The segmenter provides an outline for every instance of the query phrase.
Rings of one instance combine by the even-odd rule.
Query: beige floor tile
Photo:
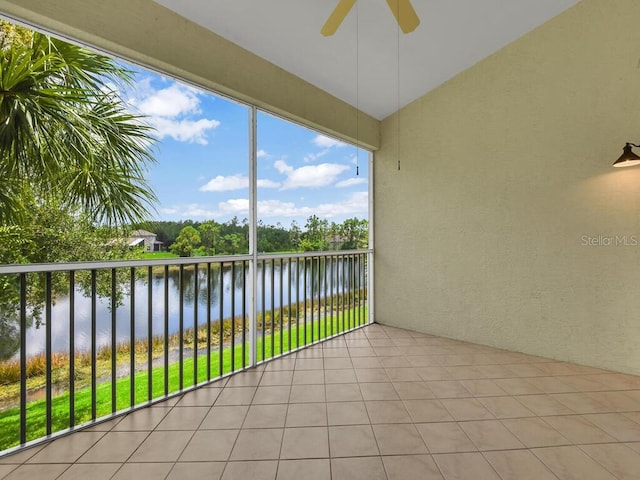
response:
[[[403,351],[400,347],[394,346],[382,346],[378,347],[374,346],[373,348],[376,355],[380,357],[383,356],[399,356],[403,355]]]
[[[457,453],[455,454],[440,454],[432,456],[446,480],[501,480],[495,472],[491,466],[480,453]]]
[[[382,368],[370,368],[366,369],[355,369],[355,372],[358,383],[377,383],[390,382],[390,379],[386,372],[386,370]]]
[[[220,394],[215,403],[216,406],[241,405],[250,405],[256,391],[256,387],[252,386],[244,387],[231,387],[227,386]]]
[[[351,358],[360,357],[374,357],[377,355],[376,354],[372,347],[349,347],[349,351],[350,355]]]
[[[387,480],[444,480],[430,455],[398,455],[396,456],[383,456],[382,459],[387,475]]]
[[[180,462],[175,464],[166,480],[219,480],[222,474],[226,464],[223,462]]]
[[[637,452],[640,453],[640,442],[626,442],[625,445]]]
[[[539,418],[521,418],[517,419],[505,419],[500,421],[528,448],[564,445],[568,445],[572,443],[551,426]]]
[[[372,428],[370,425],[356,426],[335,426],[329,427],[330,454],[332,458],[339,457],[374,456],[379,454],[378,448]]]
[[[242,479],[253,480],[275,480],[277,470],[278,462],[273,460],[267,461],[247,461],[229,462],[226,467],[221,480],[238,480]]]
[[[110,420],[100,421],[93,425],[82,430],[87,432],[91,431],[102,432],[106,432],[110,431],[119,424],[123,417],[118,417]],[[155,409],[169,408],[176,404],[179,398],[175,398],[173,399],[164,401],[157,404],[150,406]]]
[[[599,443],[616,442],[616,440],[582,416],[574,415],[568,416],[552,416],[541,418],[574,444],[580,444]]]
[[[383,368],[383,367],[378,357],[373,356],[359,357],[353,357],[352,355],[351,360],[354,369],[356,368],[360,369],[373,368]]]
[[[149,434],[148,432],[108,432],[90,449],[77,461],[81,463],[96,463],[125,462],[131,455],[142,443],[146,439]]]
[[[0,479],[4,478],[5,477],[11,472],[20,466],[16,464],[0,464]]]
[[[360,383],[360,390],[364,399],[365,400],[399,400],[400,398],[392,383]]]
[[[178,459],[194,434],[190,431],[153,431],[128,460],[132,462],[173,462]],[[214,433],[217,431],[205,431],[208,433]]]
[[[640,454],[632,449],[623,444],[595,444],[581,446],[580,448],[619,479],[640,479]]]
[[[261,386],[257,388],[252,404],[278,404],[287,403],[289,399],[289,395],[291,391],[291,386]]]
[[[331,468],[329,459],[306,459],[302,460],[281,460],[278,465],[277,480],[298,480],[302,479],[309,480],[331,480]]]
[[[90,478],[92,480],[109,480],[122,465],[118,463],[105,463],[103,464],[75,464],[70,466],[57,480],[85,480]]]
[[[597,401],[588,395],[588,393],[568,393],[564,394],[553,394],[553,398],[554,398],[574,412],[580,414],[605,413],[609,411],[609,407]]]
[[[366,401],[365,404],[369,418],[372,424],[395,423],[411,423],[412,420],[402,401]]]
[[[425,382],[411,382],[394,382],[393,386],[397,393],[400,399],[404,400],[427,399],[431,399],[436,398]]]
[[[522,444],[499,420],[485,420],[481,421],[459,422],[460,426],[471,440],[481,451],[500,450],[504,450],[524,448]]]
[[[430,381],[426,383],[431,390],[436,398],[463,398],[472,396],[468,390],[464,386],[461,381],[455,380],[451,380],[447,381]]]
[[[158,425],[155,429],[160,430],[196,430],[200,425],[211,408],[207,407],[178,407],[176,406],[170,411]]]
[[[292,383],[295,385],[324,384],[325,382],[324,370],[296,370],[293,376]]]
[[[200,425],[199,429],[239,429],[242,425],[249,408],[248,404],[243,406],[224,406],[211,408],[207,415]]]
[[[602,414],[586,415],[585,418],[619,441],[627,442],[632,441],[640,441],[640,425],[624,415],[616,413],[611,413],[609,414]]]
[[[489,379],[508,378],[512,377],[513,373],[504,365],[477,365],[473,367],[483,374],[485,378]]]
[[[267,405],[252,405],[249,409],[242,428],[280,428],[284,427],[287,411],[288,404],[269,404]]]
[[[640,409],[640,399],[636,400],[629,394],[632,392],[620,391],[614,392],[589,392],[585,394],[597,402],[608,407],[607,412],[621,412],[636,411]]]
[[[323,403],[304,403],[302,404],[288,404],[285,427],[291,427],[316,426],[327,426],[327,404]]]
[[[493,419],[493,415],[484,406],[479,400],[472,398],[462,398],[458,399],[441,399],[441,403],[449,412],[454,419],[460,421],[472,420]]]
[[[230,460],[261,460],[278,459],[283,435],[283,429],[248,429],[240,431],[234,447],[231,454]]]
[[[37,453],[48,445],[48,443],[45,443],[20,450],[15,453],[1,457],[0,458],[0,464],[20,464],[25,462]]]
[[[523,395],[518,397],[518,401],[538,416],[563,415],[573,414],[573,411],[549,395]]]
[[[549,394],[556,393],[565,393],[576,392],[575,387],[571,385],[564,380],[565,377],[536,377],[532,378],[528,378],[527,381],[545,393]]]
[[[238,373],[230,377],[227,383],[225,388],[232,387],[244,387],[257,386],[260,382],[263,372],[259,370],[252,369],[247,371]]]
[[[347,347],[342,348],[323,348],[323,356],[325,360],[329,358],[350,358],[349,352]]]
[[[391,425],[388,424],[384,425],[374,425],[373,430],[381,455],[397,455],[424,454],[428,453],[426,446],[415,426],[412,424],[401,424]]]
[[[29,459],[27,463],[73,463],[95,444],[105,435],[105,432],[85,432],[81,431],[73,434],[62,437],[53,441]]]
[[[302,427],[298,428],[285,428],[280,456],[281,459],[301,459],[324,458],[329,457],[328,431],[327,427]]]
[[[350,358],[325,358],[324,363],[324,367],[325,371],[335,369],[352,369],[353,367],[352,363]]]
[[[326,401],[329,402],[356,401],[362,401],[363,399],[359,384],[352,383],[350,384],[327,384],[325,387],[326,397]]]
[[[573,446],[565,446],[563,447],[554,447],[534,449],[531,451],[561,480],[613,480],[616,478],[577,447]]]
[[[163,408],[145,408],[131,413],[125,416],[117,425],[113,427],[112,431],[150,431],[156,428],[159,423],[163,420],[172,407],[167,407]]]
[[[501,397],[487,397],[479,398],[478,401],[497,418],[509,418],[530,417],[535,415],[514,397],[506,396]]]
[[[440,367],[436,366],[434,367],[426,367],[416,368],[416,371],[423,381],[447,381],[452,380],[451,376],[445,367]]]
[[[493,397],[507,394],[493,381],[488,379],[476,379],[474,380],[461,380],[462,385],[468,390],[473,397]]]
[[[225,461],[228,459],[239,432],[238,430],[211,430],[209,431],[199,431],[195,433],[184,450],[179,460],[183,462],[216,461]]]
[[[357,383],[357,380],[354,369],[348,368],[349,369],[331,370],[325,370],[324,372],[325,384],[338,384],[353,383]]]
[[[504,390],[507,394],[512,395],[518,395],[539,394],[543,393],[539,388],[530,383],[526,379],[518,378],[499,378],[494,380],[498,386]]]
[[[146,480],[164,480],[173,466],[173,463],[125,463],[112,479],[114,480],[138,480],[142,478]]]
[[[333,426],[336,425],[346,425],[369,424],[370,422],[368,414],[364,402],[335,402],[327,404],[327,408],[328,424]]]
[[[485,379],[486,377],[483,373],[474,367],[470,366],[455,366],[453,367],[445,367],[450,376],[451,380],[464,380],[481,379]]]
[[[419,382],[423,380],[418,374],[415,368],[386,368],[385,370],[388,377],[392,382]]]
[[[453,418],[439,400],[405,400],[404,404],[412,419],[416,423],[438,422],[453,421]]]
[[[440,453],[453,453],[472,452],[477,451],[477,447],[473,444],[466,434],[456,422],[445,422],[441,423],[429,423],[417,424],[416,426],[431,454]]]
[[[599,391],[604,390],[607,388],[601,383],[597,381],[597,376],[589,375],[578,375],[574,376],[566,376],[562,377],[563,383],[573,388],[575,392],[582,392]]]
[[[297,358],[295,366],[295,370],[321,370],[324,368],[323,363],[323,358]]]
[[[262,375],[259,386],[291,385],[293,377],[293,371],[289,370],[283,370],[277,371],[265,371]]]
[[[543,463],[528,450],[511,450],[507,451],[499,451],[485,452],[484,456],[503,479],[524,480],[557,480],[557,478]]]
[[[294,370],[295,366],[295,358],[293,355],[289,355],[289,356],[271,361],[266,364],[265,371],[291,370]]]
[[[406,357],[400,356],[393,356],[389,357],[379,357],[380,365],[384,368],[410,368],[411,366]]]
[[[387,480],[387,478],[382,461],[380,457],[367,457],[363,458],[332,458],[331,461],[332,480]]]
[[[292,385],[289,400],[290,403],[311,403],[326,402],[325,385]]]
[[[16,468],[2,480],[51,480],[55,479],[67,469],[71,465],[67,464],[25,464]]]
[[[202,387],[184,394],[176,405],[181,407],[190,406],[212,406],[223,389],[219,388],[210,388]]]

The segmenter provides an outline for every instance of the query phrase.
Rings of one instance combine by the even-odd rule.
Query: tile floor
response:
[[[372,325],[151,407],[31,449],[0,459],[1,480],[34,479],[144,479],[359,480],[465,479],[482,480],[574,480],[640,479],[640,378],[377,325]]]

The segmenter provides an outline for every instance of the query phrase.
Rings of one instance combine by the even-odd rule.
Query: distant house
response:
[[[157,234],[143,230],[134,230],[130,238],[129,243],[129,247],[134,247],[143,246],[146,252],[155,252],[162,251],[162,247],[163,243],[157,240]]]

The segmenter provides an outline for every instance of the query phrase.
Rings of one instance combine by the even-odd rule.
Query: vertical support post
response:
[[[249,228],[249,253],[252,257],[249,266],[249,276],[250,280],[249,291],[249,336],[248,340],[249,344],[249,367],[255,366],[257,362],[257,303],[256,299],[257,289],[257,263],[258,259],[257,250],[257,139],[257,108],[251,105],[249,113]]]
[[[375,280],[374,275],[374,221],[375,217],[374,212],[375,205],[374,198],[374,153],[370,152],[368,157],[369,165],[369,184],[368,182],[369,190],[368,196],[369,206],[369,217],[368,221],[369,229],[369,251],[367,260],[366,271],[368,285],[367,286],[368,324],[373,324],[375,321],[375,295],[374,284]]]

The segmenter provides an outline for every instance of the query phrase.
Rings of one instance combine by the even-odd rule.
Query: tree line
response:
[[[311,215],[307,219],[303,229],[295,220],[288,229],[280,223],[270,226],[259,220],[257,227],[257,250],[261,253],[338,250],[348,250],[368,248],[368,221],[356,218],[346,219],[343,223],[330,222],[315,215]],[[182,256],[203,256],[240,254],[249,252],[249,222],[246,218],[241,221],[236,217],[226,222],[217,222],[213,220],[198,222],[190,220],[180,221],[159,221],[138,223],[134,227],[154,232],[167,251]]]

